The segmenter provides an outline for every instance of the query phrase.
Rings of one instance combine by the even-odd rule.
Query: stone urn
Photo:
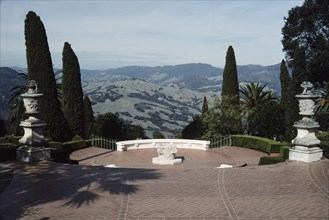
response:
[[[23,161],[28,162],[32,162],[49,159],[50,157],[50,150],[44,147],[47,140],[42,134],[43,133],[43,129],[46,124],[45,122],[37,118],[39,113],[38,104],[38,100],[44,95],[38,92],[37,84],[34,80],[30,80],[27,84],[27,92],[22,94],[21,97],[23,98],[24,106],[26,110],[25,112],[28,116],[28,118],[20,123],[20,125],[24,130],[24,135],[19,141],[22,145],[17,150],[16,155],[17,159]]]
[[[322,96],[313,89],[313,84],[309,82],[304,82],[300,85],[303,87],[303,92],[300,94],[295,96],[299,103],[299,113],[303,118],[295,123],[294,126],[297,130],[297,135],[292,141],[293,146],[290,150],[289,155],[289,159],[308,163],[320,160],[323,155],[323,151],[317,146],[320,144],[320,140],[315,136],[315,132],[317,132],[320,126],[314,119],[316,104],[316,100]]]

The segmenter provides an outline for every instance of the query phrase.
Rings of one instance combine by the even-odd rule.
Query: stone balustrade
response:
[[[157,146],[162,145],[170,145],[178,147],[176,148],[191,149],[204,150],[204,151],[208,149],[210,144],[210,141],[197,140],[183,139],[136,139],[138,140],[133,140],[117,142],[117,151],[123,151],[140,149],[144,149],[157,148]]]

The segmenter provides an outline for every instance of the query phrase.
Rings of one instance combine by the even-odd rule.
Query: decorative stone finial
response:
[[[35,80],[30,80],[26,83],[28,84],[26,85],[28,89],[27,93],[31,93],[33,94],[38,93],[38,89],[37,84]]]
[[[303,89],[303,90],[302,94],[311,94],[311,91],[313,87],[313,84],[312,83],[308,81],[304,81],[301,85],[301,86]]]

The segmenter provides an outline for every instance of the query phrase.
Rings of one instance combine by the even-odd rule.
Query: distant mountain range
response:
[[[193,116],[200,114],[203,98],[205,95],[210,101],[215,96],[220,95],[221,90],[223,69],[214,67],[207,64],[199,64],[193,63],[171,66],[160,66],[156,67],[138,66],[130,66],[113,69],[103,70],[81,70],[82,83],[84,92],[91,100],[95,115],[110,112],[115,113],[122,118],[128,123],[139,124],[146,130],[148,136],[152,136],[152,132],[157,130],[169,136],[179,132],[192,120]],[[251,65],[237,66],[240,85],[250,82],[255,82],[266,83],[268,88],[280,94],[280,82],[279,78],[280,68],[280,64],[269,66]],[[5,117],[9,109],[8,101],[10,95],[9,91],[13,86],[25,83],[15,77],[17,73],[14,69],[23,70],[16,67],[12,69],[7,67],[1,67],[0,70],[1,117]]]

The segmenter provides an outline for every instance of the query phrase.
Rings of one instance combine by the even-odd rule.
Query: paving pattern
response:
[[[265,154],[251,150],[234,147],[226,147],[207,151],[178,149],[179,156],[186,158],[182,164],[168,166],[152,165],[151,158],[157,155],[154,149],[123,152],[113,152],[97,148],[89,148],[74,152],[72,158],[78,160],[80,165],[54,163],[49,161],[30,164],[14,161],[8,162],[4,165],[14,169],[14,176],[11,183],[0,195],[0,219],[73,219],[144,220],[220,220],[239,219],[243,220],[266,219],[300,219],[329,220],[329,159],[309,164],[296,162],[286,162],[274,165],[257,166],[259,158]],[[215,168],[222,164],[238,165],[246,162],[249,166],[226,169]],[[118,168],[107,168],[103,166],[115,163]]]

